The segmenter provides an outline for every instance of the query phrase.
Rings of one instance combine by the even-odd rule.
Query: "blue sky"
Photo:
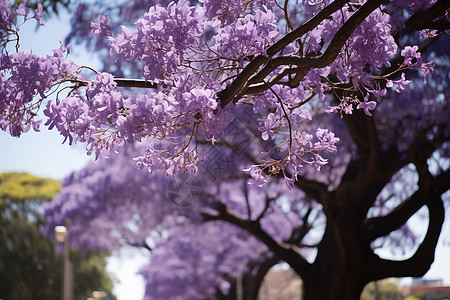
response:
[[[25,134],[20,138],[12,138],[6,133],[0,131],[0,172],[13,171],[24,171],[39,176],[61,179],[76,170],[80,169],[93,159],[87,156],[82,145],[70,146],[66,143],[62,145],[63,138],[53,131],[49,131],[43,125],[40,133],[30,132]],[[127,249],[114,256],[109,262],[108,268],[120,282],[115,288],[115,292],[119,300],[134,299],[142,299],[143,291],[143,282],[141,278],[134,275],[141,265],[147,262],[148,257],[140,251]],[[59,41],[62,41],[69,30],[69,15],[62,13],[59,19],[51,19],[44,22],[48,26],[35,33],[35,22],[31,21],[21,28],[21,50],[32,49],[34,53],[41,55],[51,54],[51,49],[59,48]],[[436,260],[431,269],[427,274],[426,278],[443,278],[446,284],[450,285],[450,246],[443,246],[441,241],[436,253]],[[77,54],[84,53],[83,49],[74,48],[74,55],[70,56],[79,65],[92,65],[92,57]],[[449,234],[448,225],[443,234]]]

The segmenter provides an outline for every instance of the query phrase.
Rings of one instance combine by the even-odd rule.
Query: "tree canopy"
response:
[[[71,220],[71,242],[85,248],[110,249],[123,243],[142,246],[152,251],[150,266],[142,271],[147,281],[146,298],[199,299],[233,297],[240,282],[247,281],[246,299],[253,299],[265,273],[273,264],[283,260],[302,278],[304,299],[357,299],[366,283],[389,277],[420,276],[430,268],[443,223],[449,188],[449,59],[448,54],[449,2],[443,0],[417,1],[389,0],[331,1],[215,1],[136,1],[110,5],[80,3],[72,21],[74,30],[68,38],[86,43],[91,50],[105,56],[103,73],[69,60],[70,46],[62,46],[45,58],[19,49],[19,18],[41,20],[43,6],[39,5],[34,15],[23,6],[10,10],[5,0],[0,20],[2,47],[0,70],[0,128],[16,136],[40,126],[39,111],[42,107],[46,126],[57,130],[68,143],[84,143],[88,154],[110,157],[65,179],[61,193],[46,207],[47,235],[52,227]],[[375,249],[385,245],[402,250],[411,248],[409,259],[395,260],[381,257]],[[412,216],[422,213],[425,206],[426,231],[420,237],[407,224]],[[93,239],[89,232],[94,229],[105,232]]]

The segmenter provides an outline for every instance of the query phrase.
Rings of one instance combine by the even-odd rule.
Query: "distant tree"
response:
[[[41,214],[43,210],[43,204],[51,200],[60,188],[60,182],[52,179],[36,177],[26,173],[2,173],[0,179],[0,299],[15,300],[35,300],[60,299],[61,291],[61,257],[55,254],[55,245],[40,233],[39,227],[44,224]],[[106,265],[106,253],[90,252],[83,253],[74,250],[70,252],[73,265],[74,291],[74,299],[79,300],[90,296],[94,290],[103,290],[111,293],[113,282],[105,269]]]
[[[399,300],[403,299],[402,290],[399,284],[399,279],[393,279],[389,278],[384,280],[370,282],[364,289],[361,295],[360,300]]]

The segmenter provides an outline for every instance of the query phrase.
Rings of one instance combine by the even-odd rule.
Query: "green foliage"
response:
[[[61,299],[61,284],[62,258],[55,254],[55,248],[53,243],[40,234],[39,228],[43,223],[40,213],[45,202],[50,201],[60,188],[60,183],[55,180],[36,177],[26,173],[2,173],[0,177],[0,246],[0,295],[0,299],[17,300]],[[84,299],[90,296],[94,290],[101,290],[109,292],[112,290],[112,280],[105,270],[106,266],[106,253],[91,252],[82,254],[78,251],[72,250],[70,255],[73,267],[74,285],[74,300]]]
[[[18,173],[9,172],[0,174],[0,205],[5,199],[9,199],[15,202],[33,200],[50,201],[57,192],[59,191],[60,185],[59,181],[51,179],[37,177],[26,173]]]
[[[363,291],[361,295],[360,300],[399,300],[403,299],[402,294],[402,290],[399,284],[399,279],[385,279],[375,282],[371,282],[367,284]]]
[[[85,299],[82,297],[91,296],[94,290],[105,291],[111,294],[113,283],[111,277],[106,272],[106,255],[101,253],[95,252],[82,253],[72,250],[70,255],[73,267],[74,285],[74,299]]]

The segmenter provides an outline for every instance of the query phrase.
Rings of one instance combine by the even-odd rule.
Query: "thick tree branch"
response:
[[[268,51],[268,59],[266,64],[262,69],[258,71],[259,67],[254,69],[254,72],[248,78],[248,82],[243,82],[239,90],[232,97],[236,96],[236,100],[245,94],[260,92],[263,90],[262,85],[267,85],[263,81],[266,76],[282,65],[292,65],[297,67],[297,73],[293,87],[298,84],[311,69],[316,68],[322,68],[331,64],[336,58],[342,48],[356,28],[377,8],[389,0],[369,0],[348,19],[335,35],[323,54],[315,57],[283,56],[271,59]],[[231,101],[231,98],[224,98],[221,96],[228,96],[228,93],[219,95],[222,107]],[[276,83],[272,81],[272,85]]]
[[[391,232],[398,229],[406,223],[409,219],[412,216],[425,204],[424,199],[421,195],[420,191],[416,191],[413,195],[403,202],[387,215],[368,219],[364,223],[364,231],[366,231],[365,238],[366,236],[368,243],[380,237],[388,235]]]
[[[282,50],[291,43],[316,27],[333,13],[342,8],[345,3],[349,2],[349,0],[339,0],[333,2],[312,18],[295,30],[290,32],[274,44],[268,48],[265,55],[259,55],[254,58],[235,79],[230,86],[225,89],[218,95],[221,102],[222,108],[229,104],[234,98],[244,87],[251,76],[257,72],[262,65],[269,61],[269,59]]]
[[[447,170],[441,173],[437,176],[435,178],[435,185],[438,192],[438,193],[442,194],[448,190],[450,189],[450,169]]]
[[[415,165],[419,176],[419,189],[415,194],[419,199],[414,201],[420,202],[421,200],[427,206],[429,214],[429,223],[427,232],[424,239],[413,256],[407,260],[399,261],[395,261],[379,258],[375,260],[372,266],[374,269],[372,280],[388,277],[402,277],[411,276],[416,277],[424,275],[429,269],[434,260],[435,249],[440,235],[445,216],[445,211],[441,197],[442,187],[438,188],[437,183],[442,182],[432,176],[428,169],[427,159],[430,156],[422,154],[417,148],[416,151],[412,151],[411,154],[412,161]],[[416,208],[418,204],[414,204],[412,200],[411,206]],[[440,174],[444,177],[448,176],[447,172]],[[405,209],[406,213],[409,210]]]
[[[445,30],[450,29],[450,22],[445,20],[445,14],[446,10],[450,8],[450,1],[446,0],[438,0],[433,6],[423,11],[418,11],[408,19],[405,23],[406,28],[412,30],[435,29],[441,31]],[[439,18],[442,18],[442,20],[435,21]]]
[[[128,87],[147,88],[156,89],[157,87],[157,85],[148,81],[136,79],[116,78],[114,78],[114,80],[117,84],[117,86],[122,87]]]
[[[122,87],[131,88],[135,87],[136,88],[147,88],[156,89],[157,85],[148,81],[143,80],[139,79],[135,79],[117,78],[113,78],[116,83],[118,87]],[[72,80],[68,80],[75,83],[79,85],[80,86],[88,86],[89,82],[90,81]]]
[[[302,224],[294,228],[292,232],[290,237],[285,241],[286,243],[295,245],[299,246],[304,237],[305,237],[312,228],[311,224],[308,220],[313,210],[312,205],[310,205],[307,210],[305,214],[302,218]]]
[[[412,257],[406,260],[400,261],[395,261],[384,259],[378,257],[373,262],[370,273],[372,277],[371,280],[376,280],[388,277],[402,277],[411,276],[416,277],[423,276],[429,269],[434,260],[435,250],[444,220],[444,207],[440,197],[436,192],[429,188],[428,191],[419,190],[421,194],[417,197],[426,198],[426,205],[429,211],[429,226],[425,237]]]
[[[203,212],[202,215],[205,221],[219,220],[228,222],[237,226],[240,228],[245,230],[257,238],[267,246],[279,259],[284,261],[290,265],[301,277],[307,274],[310,265],[303,256],[290,245],[275,241],[273,238],[262,229],[259,222],[249,220],[245,220],[227,208],[225,204],[219,203],[217,209],[217,214],[213,214],[208,212]]]
[[[373,241],[377,238],[388,235],[391,232],[398,229],[402,226],[425,204],[425,200],[422,196],[420,190],[414,193],[413,195],[403,202],[387,215],[386,216],[376,217],[368,219],[364,222],[364,231],[366,231],[366,236],[369,242]],[[445,192],[450,188],[450,170],[448,170],[435,177],[433,181],[438,195],[440,195]]]
[[[301,190],[308,196],[315,200],[319,203],[323,204],[323,202],[330,198],[330,196],[326,185],[320,182],[303,177],[298,175],[297,177],[298,179],[299,180],[295,181],[294,185]]]

